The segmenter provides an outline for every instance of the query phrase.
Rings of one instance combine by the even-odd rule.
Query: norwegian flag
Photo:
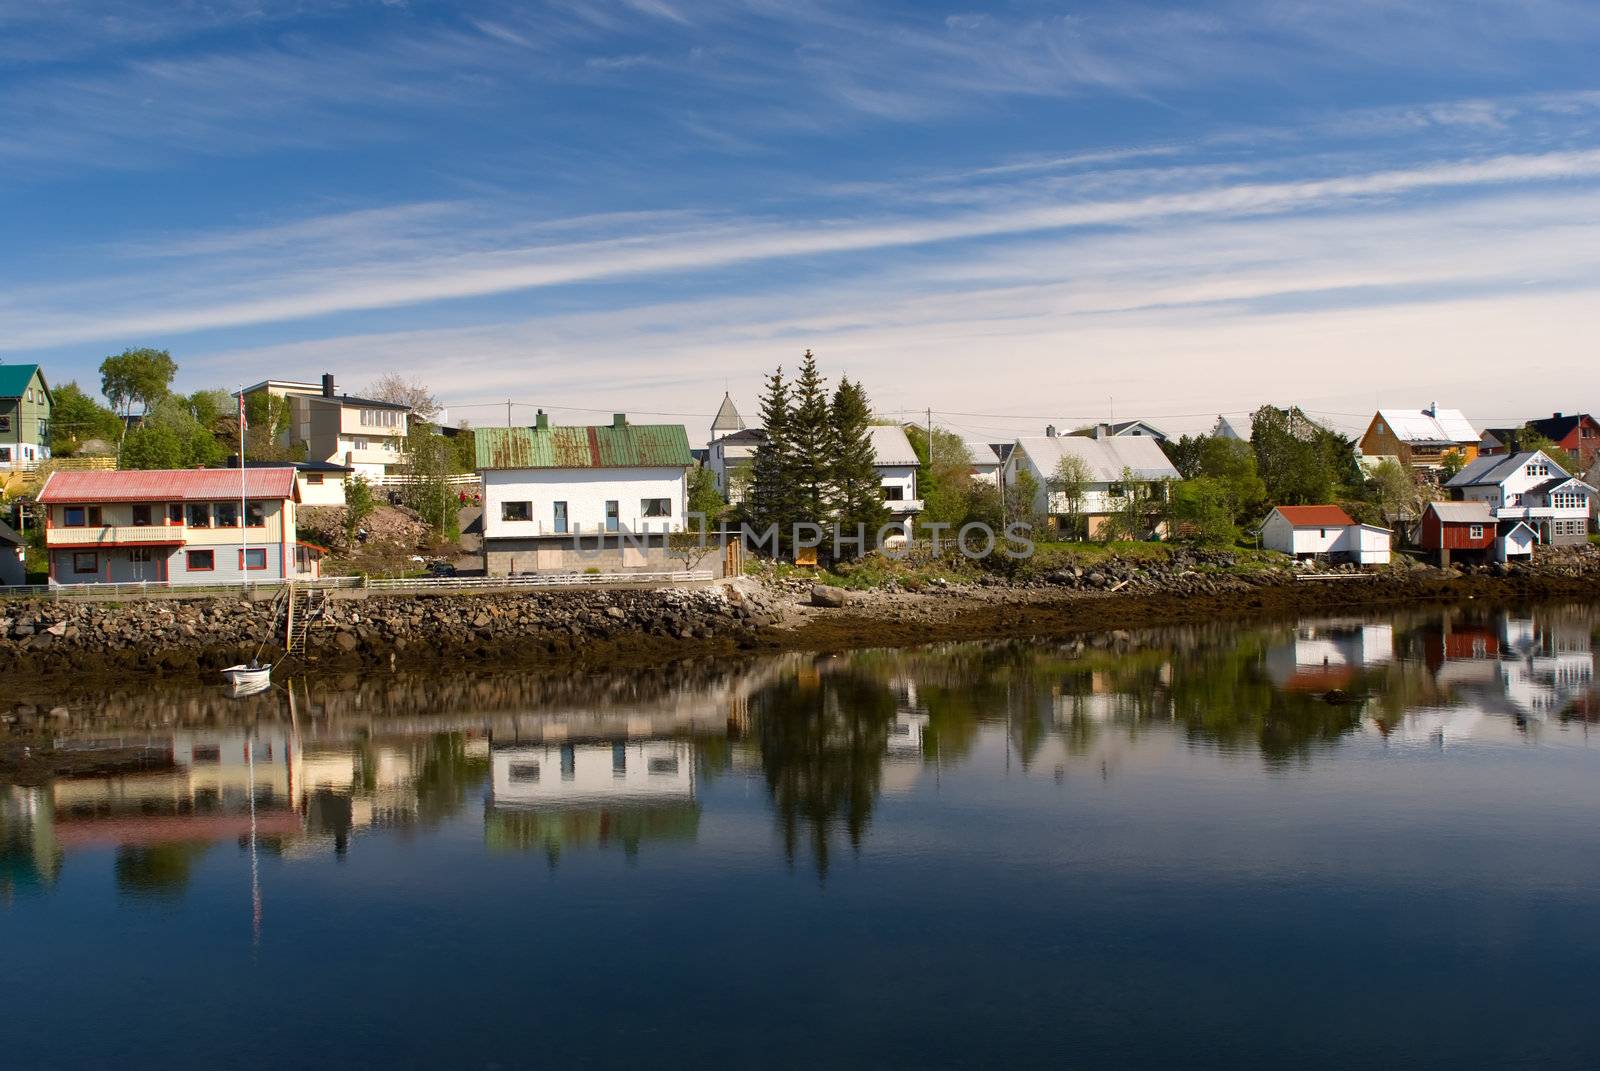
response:
[[[241,434],[247,429],[248,423],[246,414],[245,395],[241,390],[238,400],[238,417]]]

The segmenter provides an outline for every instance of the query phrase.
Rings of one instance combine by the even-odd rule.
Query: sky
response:
[[[881,416],[927,419],[989,441],[1105,419],[1144,418],[1171,432],[1202,430],[1267,403],[1296,404],[1343,431],[1363,428],[1377,405],[1460,407],[1478,427],[1600,407],[1600,5],[1584,0],[1214,0],[1208,3],[869,3],[858,0],[596,0],[438,3],[425,0],[0,0],[0,361],[43,363],[52,382],[96,385],[102,357],[138,345],[170,350],[184,391],[333,372],[347,391],[394,371],[428,384],[458,421],[531,423],[536,405],[563,422],[683,422],[698,439],[727,389],[752,421],[764,376],[813,349],[825,374],[862,380]]]

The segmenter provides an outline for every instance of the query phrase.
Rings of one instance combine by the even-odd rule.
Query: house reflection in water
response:
[[[7,902],[16,894],[50,887],[54,884],[62,864],[62,851],[55,840],[51,808],[47,789],[0,785],[0,904]]]
[[[1337,690],[1350,691],[1362,671],[1388,665],[1395,659],[1395,639],[1392,625],[1337,621],[1321,621],[1314,623],[1300,623],[1291,641],[1270,647],[1264,655],[1268,677],[1281,689],[1292,692],[1321,693]]]
[[[693,841],[698,833],[700,810],[695,794],[695,753],[690,741],[681,738],[494,745],[490,754],[492,794],[485,815],[486,845],[495,850],[543,850],[554,864],[563,849],[577,846],[620,847],[632,858],[646,841]]]
[[[1585,713],[1590,707],[1595,686],[1595,664],[1590,626],[1586,620],[1540,619],[1504,613],[1491,622],[1458,622],[1445,619],[1439,627],[1428,630],[1425,639],[1425,661],[1440,686],[1471,700],[1485,711],[1511,715],[1520,721],[1540,721]]]

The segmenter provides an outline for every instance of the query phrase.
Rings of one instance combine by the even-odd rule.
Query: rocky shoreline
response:
[[[1113,559],[1024,579],[983,578],[977,583],[931,583],[921,590],[813,591],[810,581],[758,582],[748,577],[702,589],[628,589],[376,596],[330,600],[325,618],[311,629],[302,668],[311,671],[406,667],[470,668],[508,664],[622,667],[700,656],[731,656],[783,649],[816,650],[1009,636],[1048,635],[1224,618],[1358,611],[1405,604],[1472,599],[1511,603],[1553,598],[1600,599],[1600,548],[1586,547],[1534,568],[1451,570],[1403,567],[1367,575],[1322,572],[1314,581],[1287,567],[1244,570],[1224,556],[1187,552],[1158,563]],[[277,658],[272,604],[231,598],[110,603],[34,600],[0,604],[0,666],[14,695],[47,694],[53,682],[101,677],[204,678],[261,650],[263,659]]]

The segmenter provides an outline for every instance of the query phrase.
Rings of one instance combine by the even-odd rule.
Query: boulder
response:
[[[848,598],[847,593],[842,589],[821,584],[814,584],[811,589],[811,603],[815,606],[831,608],[840,608],[846,605]]]

